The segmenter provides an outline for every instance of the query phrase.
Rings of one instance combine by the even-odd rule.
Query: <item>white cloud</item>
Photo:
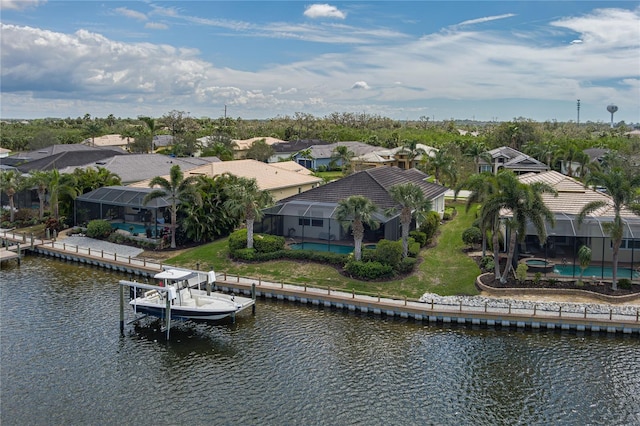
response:
[[[115,12],[119,14],[128,18],[137,19],[135,20],[145,21],[148,19],[146,15],[144,13],[129,9],[125,7],[120,7],[115,9]]]
[[[480,23],[483,23],[492,21],[504,19],[516,16],[515,14],[509,13],[510,14],[505,14],[493,16],[484,17],[470,20],[464,21],[454,26],[456,26],[456,27],[472,25]]]
[[[357,81],[352,85],[352,89],[358,89],[369,90],[370,88],[370,86],[364,81]]]
[[[314,4],[307,7],[304,13],[304,16],[315,19],[318,18],[332,18],[345,19],[347,14],[341,11],[336,7],[328,4]]]
[[[575,44],[582,44],[583,42],[583,41],[579,39],[575,39],[570,42],[570,44],[574,45]]]
[[[161,23],[153,22],[149,22],[145,24],[145,28],[152,29],[165,30],[169,28],[168,25]]]
[[[0,10],[23,10],[28,8],[37,7],[46,3],[48,0],[0,0]]]

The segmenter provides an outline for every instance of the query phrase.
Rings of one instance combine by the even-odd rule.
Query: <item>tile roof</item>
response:
[[[380,147],[378,147],[355,141],[348,141],[346,142],[338,142],[329,144],[313,145],[309,148],[311,157],[317,159],[334,157],[334,150],[340,146],[345,146],[356,156],[365,154],[380,150]]]
[[[101,147],[106,146],[118,147],[119,146],[125,146],[129,143],[131,138],[122,138],[120,134],[109,134],[98,137],[85,139],[82,143],[89,146]]]
[[[229,173],[240,177],[255,178],[260,189],[271,191],[280,189],[319,183],[323,180],[317,177],[303,174],[277,167],[272,164],[265,163],[254,160],[247,159],[245,160],[240,160],[217,162],[198,167],[185,172],[185,177],[197,175],[205,175],[211,177],[225,173]],[[129,185],[133,187],[148,187],[150,179]]]
[[[91,148],[85,151],[81,150],[67,151],[61,152],[31,161],[26,162],[17,166],[18,169],[24,172],[28,172],[32,170],[39,170],[46,171],[56,169],[63,169],[67,167],[76,167],[117,156],[125,156],[128,154],[122,150],[116,151],[115,150]]]
[[[234,139],[233,142],[236,142],[236,150],[248,150],[252,145],[255,141],[264,139],[266,144],[271,146],[276,144],[287,143],[287,142],[276,138],[270,137],[255,137],[250,139],[238,140]]]
[[[301,140],[289,141],[282,143],[271,145],[274,149],[275,153],[293,153],[310,148],[311,146],[316,145],[329,144],[329,142],[324,141],[316,139],[307,139]]]
[[[94,167],[103,167],[119,176],[124,184],[150,179],[156,176],[163,175],[168,175],[172,166],[178,164],[184,172],[215,161],[221,161],[215,157],[210,157],[206,158],[198,157],[193,157],[175,158],[159,154],[129,154],[110,157],[89,163],[85,163],[80,166],[81,168]],[[76,166],[59,170],[62,173],[72,173]]]
[[[582,210],[584,206],[593,201],[603,201],[607,203],[607,206],[592,213],[589,217],[594,217],[601,218],[614,216],[613,206],[613,202],[610,196],[590,188],[586,188],[582,183],[572,178],[555,171],[548,171],[540,173],[531,173],[519,176],[519,180],[524,183],[529,184],[536,182],[543,182],[553,187],[558,192],[558,196],[554,198],[553,194],[542,194],[542,199],[550,210],[555,213],[560,213],[577,216]],[[621,217],[640,220],[640,218],[627,209],[623,209],[621,213]]]
[[[396,207],[396,203],[392,199],[388,191],[390,187],[396,184],[412,182],[416,184],[422,188],[426,198],[432,200],[445,193],[447,188],[437,184],[427,182],[428,175],[416,169],[403,170],[396,167],[379,167],[358,172],[338,180],[282,200],[282,202],[299,201],[337,203],[341,200],[353,195],[363,195],[370,199],[381,209]]]

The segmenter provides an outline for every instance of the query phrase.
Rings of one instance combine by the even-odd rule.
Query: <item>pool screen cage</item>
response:
[[[74,204],[74,226],[85,226],[92,220],[100,219],[107,220],[113,224],[137,226],[142,226],[146,229],[147,237],[159,238],[165,228],[165,224],[170,222],[169,208],[172,203],[165,197],[156,198],[144,204],[144,197],[154,189],[148,188],[134,188],[118,186],[100,188],[77,197]]]
[[[547,238],[545,245],[540,241],[534,226],[530,222],[527,226],[525,239],[518,245],[515,259],[535,257],[544,259],[559,266],[556,270],[562,270],[562,275],[575,278],[579,278],[581,274],[581,269],[578,252],[583,245],[588,246],[591,250],[591,261],[588,275],[584,274],[583,279],[596,279],[600,280],[611,279],[610,271],[613,259],[613,246],[608,228],[613,218],[598,218],[588,217],[579,225],[575,216],[557,213],[555,226],[546,225]],[[622,242],[618,254],[618,264],[617,279],[625,278],[636,282],[640,281],[640,217],[623,217],[623,231]]]
[[[344,245],[353,246],[353,238],[350,228],[345,229],[341,222],[336,219],[336,210],[339,204],[333,203],[298,201],[290,201],[264,210],[261,222],[255,224],[254,232],[283,236],[287,239],[287,243],[300,243],[311,242],[327,244],[327,246],[336,245]],[[383,238],[387,239],[396,240],[400,238],[399,221],[398,217],[394,216],[390,218],[379,212],[375,212],[373,218],[381,224],[377,229],[372,229],[365,225],[363,244],[376,242]]]

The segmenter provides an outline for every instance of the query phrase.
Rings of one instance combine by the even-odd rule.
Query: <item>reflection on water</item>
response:
[[[212,324],[177,324],[167,344],[157,327],[127,325],[124,337],[119,334],[118,280],[131,277],[90,267],[39,257],[29,257],[19,267],[4,263],[1,278],[1,424],[6,425],[41,424],[274,424],[534,424],[640,424],[640,341],[637,337],[547,331],[489,330],[478,327],[442,327],[285,303],[258,301],[257,314],[243,313],[235,324],[228,322]]]

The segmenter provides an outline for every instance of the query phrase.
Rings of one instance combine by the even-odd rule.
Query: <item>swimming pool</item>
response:
[[[144,236],[146,235],[146,229],[144,225],[131,223],[123,223],[113,222],[115,223],[111,223],[111,227],[116,229],[120,229],[139,234],[139,235]]]
[[[352,252],[354,248],[351,246],[347,246],[331,244],[310,242],[300,243],[290,244],[289,247],[294,250],[307,250],[329,252],[337,253],[342,254],[348,254]],[[375,244],[367,244],[363,245],[363,249],[375,249]]]
[[[589,266],[584,270],[583,277],[589,277],[594,276],[598,278],[602,277],[607,278],[612,278],[612,268],[608,266]],[[574,267],[571,265],[555,265],[553,272],[563,276],[574,276]],[[630,278],[632,275],[634,279],[640,278],[640,273],[628,268],[621,268],[619,267],[617,271],[617,278]],[[575,276],[580,277],[580,268],[577,264],[575,267]]]

